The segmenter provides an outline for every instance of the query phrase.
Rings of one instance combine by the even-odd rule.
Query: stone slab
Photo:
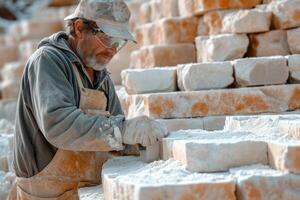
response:
[[[139,158],[129,157],[119,157],[108,161],[103,165],[102,176],[104,180],[103,185],[104,189],[105,199],[109,200],[114,199],[150,200],[157,199],[197,199],[201,200],[212,199],[216,199],[235,200],[235,185],[234,180],[230,178],[227,174],[197,174],[186,171],[179,163],[173,160],[163,161],[158,161],[148,164],[141,162]]]
[[[6,63],[0,73],[1,76],[3,81],[7,81],[15,79],[21,80],[24,71],[25,65],[26,63],[21,61],[17,61],[17,62]]]
[[[180,16],[179,15],[178,0],[162,0],[161,3],[162,8],[160,9],[162,9],[162,13],[165,18]]]
[[[285,84],[289,76],[289,69],[287,65],[287,59],[282,56],[267,57],[253,58],[239,59],[234,61],[235,78],[238,84],[242,86],[253,86],[266,85]]]
[[[174,66],[178,64],[188,63],[195,62],[196,60],[196,56],[195,45],[191,43],[185,43],[183,44],[179,44],[159,45],[155,45],[145,46],[138,50],[139,51],[134,51],[131,55],[131,59],[130,68],[142,68],[168,66]]]
[[[287,38],[289,46],[290,52],[293,54],[300,54],[300,43],[299,39],[300,33],[300,28],[297,28],[293,29],[287,30]]]
[[[25,61],[37,50],[39,42],[40,42],[40,39],[33,39],[31,40],[27,40],[20,42],[20,43],[18,47],[18,53],[20,60],[24,60]]]
[[[297,55],[290,55],[285,57],[288,59],[288,65],[290,74],[289,81],[292,83],[300,83],[300,54],[295,54]]]
[[[139,69],[129,69],[122,71],[121,75],[122,77],[122,83],[126,90],[128,94],[139,94],[146,93],[165,92],[169,92],[176,91],[177,87],[176,68],[166,67],[164,68]]]
[[[185,166],[187,170],[195,172],[217,172],[226,171],[233,167],[239,167],[244,165],[259,164],[268,164],[267,149],[267,143],[257,140],[258,141],[252,140],[258,136],[246,132],[238,133],[222,132],[222,131],[210,133],[202,131],[195,131],[195,133],[199,135],[193,139],[184,139],[184,132],[182,139],[173,142],[173,153],[174,159],[180,161]]]
[[[155,118],[186,118],[193,117],[216,116],[250,114],[254,114],[270,112],[271,113],[279,113],[298,109],[300,105],[299,101],[300,87],[297,83],[290,85],[286,85],[270,86],[245,88],[201,91],[185,92],[157,93],[131,96],[131,98],[128,102],[129,107],[129,117],[143,114]]]
[[[78,190],[79,198],[79,200],[104,200],[104,197],[102,185],[97,185],[97,186],[81,188]]]
[[[202,62],[224,61],[228,61],[240,58],[242,58],[247,51],[248,46],[249,44],[249,40],[247,36],[248,35],[238,34],[220,34],[222,35],[202,36],[196,37],[195,41],[196,45],[197,53],[197,62],[201,63]]]
[[[155,22],[149,23],[139,26],[136,30],[136,38],[139,45],[144,46],[142,45],[161,44],[165,44],[188,43],[193,43],[197,33],[197,27],[198,19],[195,17],[189,17],[185,18],[177,17],[171,18],[165,18]]]
[[[210,89],[214,89],[225,88],[230,85],[234,82],[233,71],[233,65],[229,62],[214,62],[210,63],[196,63],[177,65],[177,76],[179,89],[183,91],[194,91]]]
[[[261,3],[263,1],[261,0],[246,0],[248,1],[240,0],[212,0],[208,1],[204,0],[179,0],[179,12],[181,16],[194,15],[200,15],[206,12],[214,10],[227,9],[239,8],[242,9],[249,9]]]
[[[17,46],[11,45],[9,46],[1,46],[0,49],[0,69],[2,68],[5,63],[10,62],[17,60]]]
[[[274,30],[269,32],[256,34],[251,34],[249,35],[250,43],[249,48],[247,54],[248,57],[262,57],[267,56],[282,55],[286,55],[290,54],[289,45],[288,47],[287,38],[287,34],[285,30]]]

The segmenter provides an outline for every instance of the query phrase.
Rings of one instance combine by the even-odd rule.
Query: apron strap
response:
[[[78,70],[75,64],[72,64],[73,69],[75,73],[76,77],[78,83],[80,88],[84,88],[82,80]]]

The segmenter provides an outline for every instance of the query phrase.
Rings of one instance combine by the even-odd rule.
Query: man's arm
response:
[[[74,88],[68,80],[64,66],[61,66],[58,61],[57,61],[48,55],[52,53],[44,48],[40,54],[30,67],[29,72],[29,80],[31,91],[33,108],[38,125],[40,129],[48,141],[57,148],[76,151],[105,151],[118,150],[122,149],[122,137],[120,133],[124,119],[124,115],[112,116],[108,117],[102,116],[93,116],[84,114],[81,109],[77,109],[74,94]]]

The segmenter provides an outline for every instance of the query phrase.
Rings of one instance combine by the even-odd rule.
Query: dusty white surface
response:
[[[289,55],[285,57],[288,59],[288,65],[290,73],[290,82],[295,83],[300,83],[300,54],[296,54],[292,55]]]
[[[99,186],[90,187],[80,188],[78,192],[79,194],[79,199],[82,200],[104,200],[104,196],[103,192],[102,185],[97,185]]]
[[[293,29],[287,30],[287,37],[290,50],[292,54],[300,54],[300,43],[299,38],[300,32],[300,28],[297,28]]]
[[[220,34],[222,35],[208,36],[200,36],[195,39],[196,46],[197,52],[197,62],[203,62],[222,61],[226,61],[235,59],[242,58],[247,51],[249,40],[247,36],[247,35],[240,34],[242,35],[232,34]]]
[[[137,94],[157,92],[171,92],[176,90],[176,68],[166,67],[167,68],[162,68],[140,69],[129,69],[122,71],[121,75],[122,77],[122,83],[124,87],[125,87],[128,94]]]
[[[241,59],[236,60],[232,63],[234,63],[235,75],[237,83],[242,86],[254,86],[265,85],[282,84],[286,83],[289,76],[289,69],[287,65],[287,59],[282,56],[274,56],[272,57],[251,58]]]
[[[185,64],[177,66],[177,75],[178,85],[181,90],[186,91],[193,91],[209,89],[213,89],[224,88],[232,84],[234,80],[233,75],[233,65],[229,62],[213,62],[211,63],[205,63]]]

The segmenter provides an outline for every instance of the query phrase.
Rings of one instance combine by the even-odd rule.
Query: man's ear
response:
[[[75,20],[74,24],[75,36],[80,39],[83,37],[83,33],[84,25],[82,21],[83,20],[78,19],[76,20]]]

